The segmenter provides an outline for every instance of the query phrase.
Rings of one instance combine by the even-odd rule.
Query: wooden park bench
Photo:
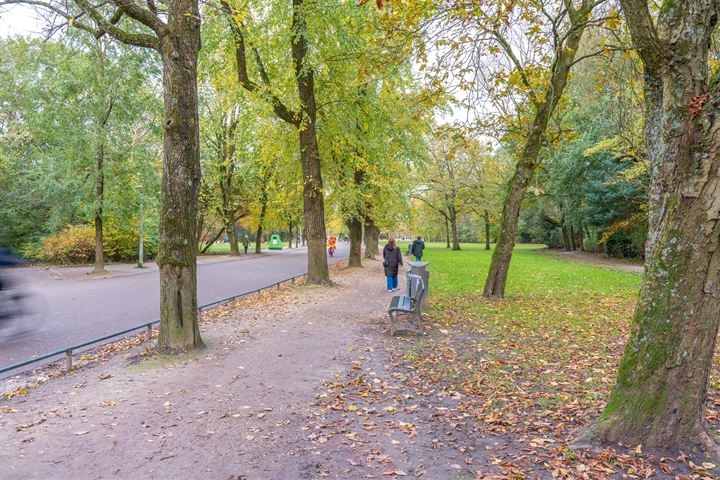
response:
[[[401,333],[407,333],[424,334],[422,327],[422,314],[420,304],[425,290],[425,286],[422,277],[416,275],[408,274],[408,296],[399,295],[392,298],[388,311],[390,319],[389,332],[392,336]]]

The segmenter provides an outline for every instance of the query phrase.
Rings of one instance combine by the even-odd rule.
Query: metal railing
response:
[[[64,354],[66,363],[65,367],[67,371],[72,370],[72,359],[74,351],[111,339],[122,336],[137,330],[146,329],[147,342],[151,341],[152,337],[152,326],[159,323],[159,319],[149,322],[101,337],[67,347],[26,360],[0,368],[0,374],[57,356]],[[279,291],[281,284],[294,283],[296,279],[306,277],[306,272],[256,289],[199,306],[198,311],[202,312],[212,308],[258,292],[276,287]]]

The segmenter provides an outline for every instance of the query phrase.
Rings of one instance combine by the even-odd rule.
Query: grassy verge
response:
[[[207,255],[223,255],[230,254],[230,244],[228,243],[212,244],[204,254]],[[248,254],[255,253],[255,243],[253,242],[248,249]],[[267,250],[267,244],[263,243],[261,246],[261,250]],[[242,244],[238,245],[242,256],[244,250]],[[287,248],[286,246],[283,248]]]
[[[584,426],[599,414],[614,383],[615,370],[627,337],[635,300],[641,280],[641,275],[601,268],[535,252],[537,246],[520,245],[515,250],[508,278],[507,299],[499,302],[486,302],[481,295],[491,253],[479,245],[463,245],[460,252],[449,251],[441,244],[429,244],[423,259],[429,261],[431,310],[428,316],[434,329],[426,339],[406,344],[401,361],[410,362],[420,379],[438,384],[450,395],[461,397],[461,409],[479,420],[487,434],[513,434],[526,439],[526,448],[534,448],[546,441],[559,468],[566,468],[572,454],[565,445],[577,434],[576,429]],[[720,362],[716,361],[710,383],[709,419],[715,430],[720,429]]]

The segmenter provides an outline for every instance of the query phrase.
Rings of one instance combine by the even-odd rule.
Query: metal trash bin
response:
[[[408,265],[410,265],[410,269],[405,275],[415,275],[419,276],[423,279],[424,285],[424,292],[422,296],[420,301],[420,305],[422,310],[427,310],[428,306],[429,280],[430,273],[426,267],[431,262],[425,262],[407,261]],[[408,292],[408,296],[412,296],[412,292]]]

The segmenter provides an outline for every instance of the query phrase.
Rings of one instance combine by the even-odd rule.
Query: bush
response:
[[[133,228],[129,230],[119,228],[114,222],[106,222],[104,230],[104,248],[106,257],[111,260],[116,261],[121,261],[136,260],[138,253],[139,233]],[[149,234],[150,232],[146,231],[144,237],[144,255],[146,259],[155,257],[157,251],[157,241],[155,237]]]
[[[621,258],[642,258],[643,256],[642,247],[633,237],[622,232],[614,232],[605,242],[605,253],[610,256]]]
[[[95,245],[95,232],[93,226],[71,226],[67,227],[59,232],[44,239],[38,253],[38,258],[49,263],[68,264],[78,264],[89,263],[94,259]]]
[[[76,264],[85,264],[93,262],[95,257],[95,226],[86,225],[82,226],[69,226],[61,231],[46,238],[38,245],[25,244],[20,252],[25,256],[38,259],[45,262],[65,265]],[[137,258],[139,238],[134,230],[126,230],[118,228],[114,222],[110,221],[105,223],[103,235],[104,247],[104,256],[107,261],[131,261]],[[155,235],[146,235],[144,241],[144,254],[146,259],[153,258],[157,252],[157,239]]]
[[[542,242],[549,248],[553,249],[557,249],[564,248],[564,245],[562,231],[560,228],[555,228],[551,230],[548,230],[543,237]]]

